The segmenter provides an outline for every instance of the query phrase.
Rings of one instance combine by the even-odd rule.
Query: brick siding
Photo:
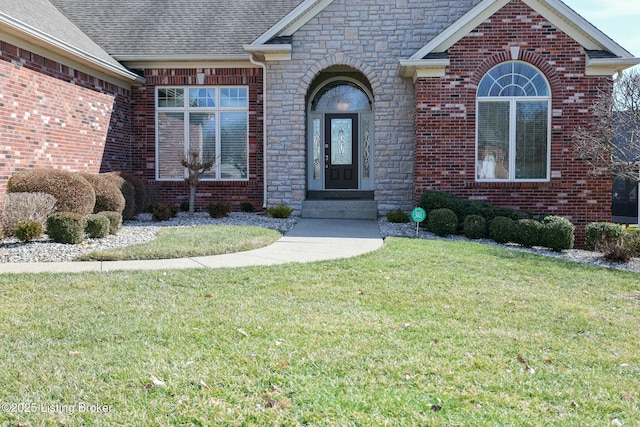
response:
[[[22,169],[38,167],[93,172],[117,170],[130,171],[130,152],[129,91],[5,42],[0,42],[0,200],[5,193],[7,181],[13,173]]]
[[[132,153],[134,173],[147,184],[152,202],[180,203],[189,199],[189,187],[184,181],[155,181],[156,170],[155,99],[155,87],[162,85],[182,85],[197,86],[197,73],[205,73],[204,85],[240,85],[248,87],[249,109],[249,172],[247,181],[201,181],[197,189],[196,208],[203,211],[207,204],[216,201],[223,201],[229,203],[233,210],[239,210],[239,205],[244,202],[249,202],[258,210],[262,209],[264,176],[263,167],[263,83],[262,70],[258,68],[210,68],[200,69],[191,68],[187,69],[146,69],[143,74],[148,83],[143,87],[134,88],[132,95],[133,146]]]
[[[414,202],[418,200],[423,191],[433,189],[449,191],[461,197],[485,201],[497,205],[530,211],[565,216],[578,226],[578,241],[582,240],[584,227],[589,221],[611,221],[611,177],[606,175],[597,176],[590,174],[587,165],[576,158],[572,146],[572,134],[577,126],[589,120],[588,111],[600,88],[609,88],[613,81],[607,77],[585,76],[586,55],[582,47],[520,1],[514,0],[449,49],[450,64],[444,78],[420,78],[415,85],[417,102],[416,117],[416,157]],[[543,183],[481,183],[475,181],[475,147],[476,89],[481,79],[488,70],[502,62],[511,60],[510,46],[520,46],[519,60],[525,61],[539,68],[549,81],[552,93],[551,152],[551,181]]]

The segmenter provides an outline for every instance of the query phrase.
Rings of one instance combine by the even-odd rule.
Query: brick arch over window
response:
[[[362,74],[368,81],[370,85],[374,99],[376,98],[380,91],[382,85],[380,81],[376,76],[372,68],[356,58],[341,53],[337,53],[315,62],[307,71],[303,77],[298,88],[298,94],[304,97],[308,94],[309,88],[322,71],[330,67],[340,65],[345,65],[353,68]]]
[[[537,68],[544,74],[550,85],[552,95],[561,90],[560,79],[555,69],[551,67],[544,57],[525,50],[520,50],[517,60],[529,63]],[[482,62],[472,74],[470,81],[475,90],[486,73],[498,64],[514,60],[508,50],[503,52],[493,55]]]

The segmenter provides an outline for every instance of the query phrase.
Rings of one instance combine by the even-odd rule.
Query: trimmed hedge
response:
[[[7,192],[12,193],[30,193],[41,192],[49,194],[56,198],[55,212],[72,212],[82,216],[92,213],[95,205],[96,198],[94,189],[88,181],[79,174],[63,170],[49,169],[26,169],[15,173],[9,180],[7,186]]]
[[[544,245],[543,238],[543,225],[539,221],[531,219],[521,219],[516,222],[516,231],[513,242],[520,244],[525,247],[542,246]]]
[[[409,215],[398,208],[399,209],[392,210],[388,212],[387,211],[386,217],[389,223],[408,223],[410,220]]]
[[[473,214],[471,215],[466,215],[463,226],[463,232],[464,236],[470,239],[481,239],[486,237],[486,219],[482,216]]]
[[[570,221],[565,218],[557,216],[547,216],[542,221],[544,228],[544,239],[543,246],[557,252],[564,250],[572,249],[574,247],[575,239],[575,227]]]
[[[45,193],[40,192],[36,193],[11,193],[5,194],[3,207],[1,216],[2,224],[0,231],[4,229],[4,233],[8,236],[14,235],[15,228],[18,223],[24,221],[36,221],[40,223],[44,229],[46,222],[48,216],[54,213],[56,202],[55,196]]]
[[[104,238],[109,235],[110,227],[110,222],[109,218],[101,213],[97,214],[91,214],[86,217],[85,233],[91,238],[96,239]]]
[[[253,204],[249,202],[243,202],[240,204],[240,208],[241,212],[244,212],[249,213],[254,212],[255,209]]]
[[[275,218],[280,218],[285,219],[290,217],[294,210],[293,208],[285,205],[275,205],[277,206],[269,207],[267,210],[268,215]]]
[[[595,222],[587,225],[585,229],[586,239],[585,243],[588,249],[593,250],[601,251],[603,245],[610,245],[622,241],[625,231],[622,225],[604,222]]]
[[[113,211],[121,213],[125,210],[125,199],[120,190],[113,181],[103,174],[80,173],[92,186],[95,192],[96,198],[95,205],[93,211],[94,214],[106,211]]]
[[[114,174],[119,176],[127,181],[133,187],[134,191],[134,196],[135,204],[134,215],[138,215],[146,210],[148,206],[148,196],[147,191],[145,186],[139,178],[135,175],[131,173],[125,172],[113,172]]]
[[[439,236],[443,237],[455,233],[458,224],[458,220],[456,214],[451,209],[443,208],[433,210],[428,214],[427,223],[427,230]]]
[[[125,205],[122,212],[123,220],[130,220],[134,218],[137,212],[136,203],[136,192],[134,186],[129,182],[119,175],[119,173],[111,172],[109,173],[101,174],[120,190],[121,193],[125,200]]]
[[[109,234],[116,234],[120,229],[122,225],[122,217],[121,213],[117,212],[109,211],[104,211],[100,213],[105,216],[109,221]]]
[[[33,241],[40,237],[43,233],[43,229],[42,224],[36,221],[22,221],[17,224],[14,231],[16,238],[22,242],[28,243]]]
[[[517,225],[516,221],[508,217],[498,216],[493,219],[490,224],[489,229],[489,237],[493,240],[498,243],[503,244],[515,241],[516,237],[517,229]]]
[[[61,212],[51,215],[47,220],[47,233],[51,239],[58,243],[73,244],[77,244],[82,242],[84,237],[84,232],[86,221],[84,217],[75,213],[69,212]]]
[[[222,218],[227,216],[230,212],[230,207],[228,203],[221,201],[213,202],[207,205],[207,211],[212,218]]]

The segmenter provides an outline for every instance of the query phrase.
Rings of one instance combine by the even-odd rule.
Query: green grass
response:
[[[611,425],[616,419],[626,426],[640,424],[640,354],[637,335],[640,328],[640,275],[591,267],[475,243],[389,238],[381,250],[349,260],[238,269],[0,276],[0,402],[36,404],[36,413],[0,412],[0,423],[11,425],[226,425],[411,426],[422,425],[471,426],[594,426]],[[77,412],[80,404],[108,405],[107,413]],[[76,411],[40,412],[42,406],[71,405]],[[166,385],[152,386],[152,375]]]
[[[244,251],[266,246],[281,238],[281,232],[259,227],[220,225],[202,225],[204,226],[173,227],[160,230],[157,234],[157,238],[150,242],[107,251],[94,252],[79,257],[80,260],[96,260],[101,261],[162,259],[214,255]]]

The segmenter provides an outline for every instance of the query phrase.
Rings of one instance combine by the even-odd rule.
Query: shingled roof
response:
[[[0,0],[0,22],[6,30],[18,35],[22,38],[36,40],[50,44],[67,55],[94,63],[123,75],[128,75],[128,71],[87,35],[67,18],[47,0]]]
[[[199,55],[220,58],[246,58],[247,54],[243,48],[243,44],[249,44],[299,5],[304,0],[195,0],[191,1],[177,0],[93,0],[89,1],[67,0],[50,0],[65,16],[116,59],[121,60],[150,57],[174,58]]]

